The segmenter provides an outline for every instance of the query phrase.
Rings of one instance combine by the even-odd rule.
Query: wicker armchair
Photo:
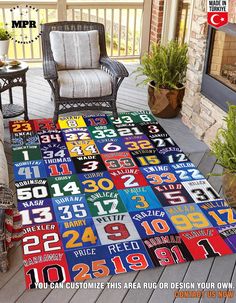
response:
[[[117,118],[117,111],[116,102],[118,89],[124,78],[128,76],[128,72],[122,63],[110,59],[107,55],[105,40],[105,32],[104,25],[99,23],[78,21],[66,21],[64,22],[47,23],[42,25],[42,40],[43,62],[43,67],[44,77],[48,82],[52,90],[52,97],[55,105],[54,118],[53,117],[55,123],[58,119],[58,114],[81,110],[103,110],[112,111],[115,118]],[[90,31],[92,30],[97,30],[99,35],[100,57],[99,63],[101,69],[110,75],[111,79],[111,94],[106,96],[99,97],[79,98],[69,98],[60,96],[60,83],[58,77],[58,71],[56,62],[54,60],[50,40],[50,31]]]

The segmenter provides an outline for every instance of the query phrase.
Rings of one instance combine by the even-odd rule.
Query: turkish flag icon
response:
[[[228,12],[208,12],[208,24],[214,26],[212,27],[218,28],[227,24],[228,22]]]

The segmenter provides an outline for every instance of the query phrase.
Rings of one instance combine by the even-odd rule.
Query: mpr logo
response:
[[[36,8],[30,5],[21,6],[17,5],[17,6],[11,8],[9,16],[7,16],[7,22],[5,23],[5,27],[10,39],[16,43],[23,44],[27,44],[32,43],[40,38],[42,33],[40,29],[41,23],[40,24],[39,10]]]
[[[25,20],[21,20],[17,21],[13,20],[12,23],[12,28],[25,28],[27,27],[32,28],[36,28],[36,21],[28,20],[30,21]]]

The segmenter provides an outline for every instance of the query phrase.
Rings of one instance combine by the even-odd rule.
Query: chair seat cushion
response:
[[[58,77],[60,89],[60,96],[68,98],[86,98],[107,96],[112,94],[112,84],[110,75],[104,71],[99,69],[86,69],[82,70],[76,70],[58,71]]]
[[[95,68],[99,67],[100,52],[99,39],[99,35],[97,30],[90,31],[74,31],[70,32],[62,31],[51,31],[50,34],[51,49],[53,54],[54,59],[57,64],[58,70],[84,69]]]

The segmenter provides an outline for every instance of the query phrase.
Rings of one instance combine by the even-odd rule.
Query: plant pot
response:
[[[181,109],[185,90],[185,87],[182,85],[180,88],[176,89],[156,89],[155,86],[154,82],[150,82],[148,86],[148,104],[152,113],[156,116],[160,118],[171,118],[176,117],[179,113]]]
[[[0,40],[0,56],[3,56],[8,54],[9,44],[9,40]]]
[[[224,169],[223,177],[223,181],[222,179],[223,185],[223,192],[228,204],[232,207],[236,208],[236,173],[230,173],[225,170]]]

